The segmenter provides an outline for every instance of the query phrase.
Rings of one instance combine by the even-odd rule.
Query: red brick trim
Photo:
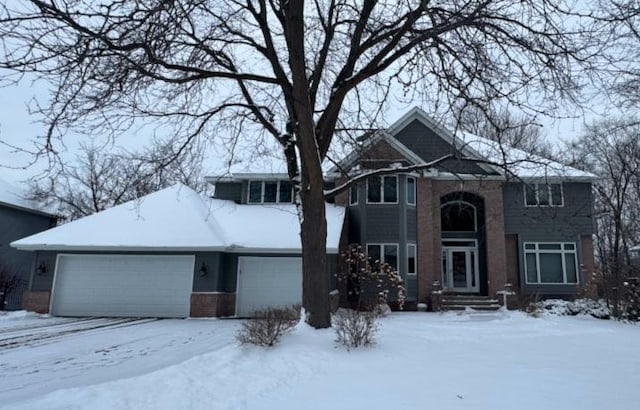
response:
[[[216,317],[235,316],[235,293],[207,292],[195,292],[191,294],[191,300],[190,317]]]
[[[52,294],[48,291],[26,291],[23,293],[22,306],[25,310],[43,314],[49,313],[50,295]]]

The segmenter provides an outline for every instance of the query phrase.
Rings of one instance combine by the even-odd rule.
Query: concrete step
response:
[[[478,311],[496,311],[500,309],[500,305],[496,304],[486,305],[455,305],[442,305],[442,311],[463,311],[469,308]]]
[[[444,293],[442,296],[441,305],[442,310],[453,310],[457,311],[469,308],[479,311],[495,311],[500,309],[499,301],[488,296],[448,293]]]

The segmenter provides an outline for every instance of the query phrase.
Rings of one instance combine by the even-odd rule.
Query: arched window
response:
[[[460,201],[452,201],[441,206],[441,230],[444,232],[474,232],[477,230],[476,217],[476,208],[472,205],[466,202]]]

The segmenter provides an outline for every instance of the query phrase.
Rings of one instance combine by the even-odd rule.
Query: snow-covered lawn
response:
[[[335,346],[333,330],[316,331],[300,325],[273,349],[236,345],[233,335],[241,322],[232,320],[162,320],[121,328],[107,328],[73,334],[49,343],[0,351],[0,405],[15,409],[278,409],[625,409],[640,407],[640,326],[582,317],[555,317],[531,318],[519,312],[500,312],[496,314],[438,314],[413,312],[393,314],[381,320],[377,346],[349,352]]]

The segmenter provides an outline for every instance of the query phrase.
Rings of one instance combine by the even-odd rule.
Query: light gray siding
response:
[[[22,294],[28,284],[30,273],[33,267],[35,258],[34,252],[20,251],[10,247],[9,244],[14,241],[48,229],[55,225],[55,219],[49,216],[18,209],[0,204],[0,265],[6,268],[8,272],[13,275],[17,275],[20,279],[21,283],[19,287],[8,299],[7,309],[19,309],[21,306]]]

